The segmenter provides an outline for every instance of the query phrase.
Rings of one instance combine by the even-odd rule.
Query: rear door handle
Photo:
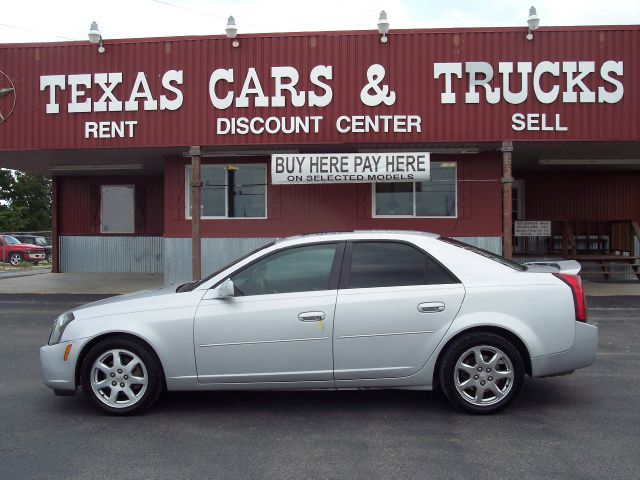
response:
[[[298,319],[301,321],[306,322],[317,322],[322,321],[324,320],[326,316],[324,312],[320,311],[315,311],[311,312],[303,312],[298,315]]]
[[[416,307],[420,313],[435,313],[444,311],[446,305],[442,302],[425,302],[420,304]]]

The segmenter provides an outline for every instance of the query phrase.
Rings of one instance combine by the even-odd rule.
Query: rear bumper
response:
[[[533,377],[539,377],[553,375],[568,372],[591,365],[595,361],[598,341],[598,331],[597,327],[586,323],[576,322],[576,329],[574,343],[572,348],[563,352],[555,354],[531,358],[532,374]]]

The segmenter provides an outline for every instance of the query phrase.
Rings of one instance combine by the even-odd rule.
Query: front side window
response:
[[[230,277],[236,289],[236,294],[242,296],[325,290],[329,289],[331,272],[337,246],[335,243],[290,248],[273,254],[250,265],[236,274]]]
[[[457,279],[434,260],[416,248],[403,243],[389,242],[353,242],[351,249],[351,263],[346,288],[364,288],[458,283]]]
[[[19,244],[22,243],[15,238],[9,235],[5,235],[4,238],[6,244],[11,245],[15,244]]]
[[[452,162],[431,162],[431,179],[425,182],[381,183],[375,184],[374,195],[374,215],[395,217],[399,216],[414,217],[457,217],[456,163]]]
[[[266,164],[248,164],[224,165],[201,165],[201,172],[202,187],[201,192],[201,218],[266,218]],[[186,166],[186,193],[185,197],[186,203],[187,218],[191,218],[191,181],[192,175],[191,166]]]

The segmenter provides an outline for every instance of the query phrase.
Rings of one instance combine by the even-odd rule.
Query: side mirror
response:
[[[226,279],[223,283],[219,285],[217,294],[218,298],[229,298],[235,296],[235,290],[234,285],[231,279]]]

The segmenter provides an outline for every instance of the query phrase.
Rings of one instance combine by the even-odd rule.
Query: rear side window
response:
[[[499,255],[481,248],[470,245],[461,241],[446,237],[440,237],[438,240],[472,252],[478,255],[480,255],[493,261],[518,271],[526,271],[527,267],[523,265]]]
[[[459,283],[456,278],[434,260],[416,248],[403,243],[393,242],[354,242],[351,246],[351,259],[350,268],[345,279],[345,288],[365,288],[399,286]]]

